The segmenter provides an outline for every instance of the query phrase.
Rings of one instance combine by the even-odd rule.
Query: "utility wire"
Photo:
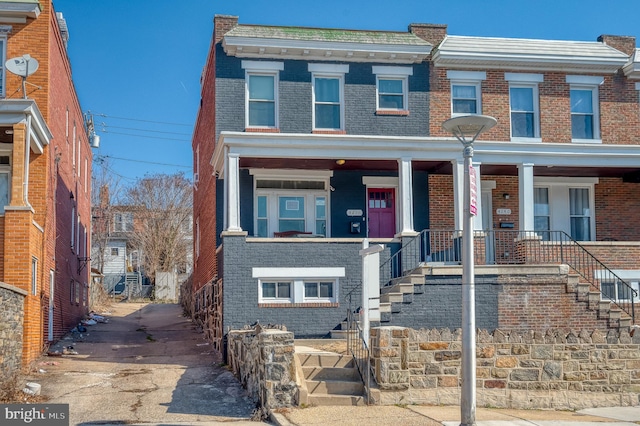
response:
[[[108,118],[118,119],[123,120],[143,122],[161,124],[163,124],[181,126],[192,127],[192,124],[178,123],[167,122],[147,120],[129,118],[125,117],[120,117],[107,115],[102,113],[92,113],[94,114],[92,115]],[[88,112],[90,114],[92,114],[89,110]]]
[[[140,163],[156,165],[170,166],[174,167],[178,167],[182,168],[191,169],[191,166],[164,163],[139,160],[116,157],[108,155],[103,155],[99,156],[96,156],[96,160],[100,160],[105,158],[107,159],[111,159],[125,161]]]
[[[116,132],[110,131],[105,128],[104,127],[101,131],[105,133],[115,134],[122,135],[137,137],[149,138],[154,139],[168,140],[184,142],[192,142],[189,140],[183,139],[171,138],[152,136],[133,134],[120,132]]]
[[[185,135],[190,136],[191,134],[190,133],[178,132],[171,132],[155,130],[147,129],[134,128],[114,126],[107,124],[103,122],[98,124],[102,129],[102,131],[108,132],[107,128],[112,128],[130,130],[147,132],[156,133],[168,134],[179,135]]]

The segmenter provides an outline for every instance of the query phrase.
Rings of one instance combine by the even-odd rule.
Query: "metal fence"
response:
[[[364,385],[367,405],[370,403],[370,389],[369,385],[371,377],[371,369],[370,352],[359,323],[361,307],[356,307],[356,301],[353,299],[355,295],[354,291],[358,289],[356,286],[347,296],[348,301],[347,322],[347,350],[352,356],[362,381]]]
[[[493,230],[491,231],[476,231],[474,235],[474,263],[480,265],[547,264],[566,264],[594,289],[599,291],[602,299],[610,302],[632,318],[635,324],[635,311],[634,302],[638,302],[638,291],[608,268],[585,248],[563,231],[537,231]],[[380,272],[381,286],[389,285],[396,279],[403,276],[423,264],[433,262],[448,264],[460,264],[462,259],[461,253],[462,245],[462,232],[458,230],[434,230],[426,229],[413,239],[404,239],[402,248],[381,264]]]

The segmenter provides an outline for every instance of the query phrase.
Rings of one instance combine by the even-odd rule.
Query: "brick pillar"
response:
[[[536,264],[540,262],[541,242],[542,238],[532,232],[518,238],[515,243],[516,251],[515,255],[516,263],[521,264]]]
[[[10,186],[11,190],[11,198],[9,204],[11,206],[25,206],[24,192],[23,185],[24,181],[25,163],[26,125],[23,123],[18,123],[13,125],[13,142],[12,169]]]

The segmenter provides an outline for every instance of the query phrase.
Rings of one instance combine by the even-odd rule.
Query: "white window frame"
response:
[[[32,257],[31,268],[31,279],[32,295],[36,295],[37,293],[37,284],[38,262],[38,258],[36,257]]]
[[[590,91],[592,96],[593,113],[593,139],[573,138],[573,130],[572,133],[572,143],[602,143],[601,137],[600,124],[599,97],[599,86],[605,82],[603,77],[596,76],[566,75],[566,81],[570,86],[570,90],[579,90]],[[570,116],[573,117],[573,112],[570,110]]]
[[[294,284],[293,281],[280,279],[259,279],[259,303],[293,303]],[[275,284],[276,292],[276,297],[264,297],[263,284],[271,284],[271,283]],[[277,292],[280,284],[288,284],[289,290],[289,297],[279,297]]]
[[[486,72],[482,71],[457,71],[449,70],[447,73],[447,77],[450,81],[450,103],[451,117],[455,117],[463,115],[469,115],[466,113],[455,113],[453,106],[454,105],[453,90],[454,86],[476,86],[476,113],[473,115],[480,115],[483,113],[482,108],[482,94],[481,85],[482,81],[486,80]]]
[[[541,142],[540,129],[540,118],[539,95],[539,84],[545,80],[543,74],[515,73],[505,73],[505,81],[509,82],[510,117],[511,135],[511,141]],[[513,136],[512,116],[513,112],[511,105],[511,88],[526,88],[532,90],[534,123],[534,135],[531,137]]]
[[[272,61],[258,61],[242,60],[241,65],[245,72],[245,128],[254,128],[258,129],[262,128],[269,129],[275,129],[279,128],[279,72],[284,70],[284,62]],[[249,108],[250,102],[249,93],[249,84],[250,76],[269,76],[274,78],[274,126],[249,125]]]
[[[629,284],[634,289],[639,293],[632,299],[633,303],[640,303],[640,270],[611,270],[616,276]],[[611,282],[606,278],[612,278],[609,271],[601,270],[596,270],[594,273],[594,278],[602,282]],[[615,299],[616,302],[629,302],[632,300],[624,298],[619,298],[618,293],[618,282],[616,278],[614,283]],[[603,297],[603,293],[601,289],[601,300],[610,300],[610,299]]]
[[[133,231],[134,227],[134,220],[133,213],[129,212],[114,212],[113,229],[114,232],[129,232]],[[121,215],[121,220],[119,221],[116,220],[117,215]],[[131,229],[127,229],[127,223],[131,223]],[[130,221],[126,220],[130,218]]]
[[[250,175],[254,176],[253,182],[254,196],[254,212],[253,216],[254,224],[254,235],[257,236],[258,224],[258,196],[267,196],[267,238],[270,238],[275,232],[279,232],[278,221],[278,201],[280,196],[290,196],[305,197],[305,232],[310,232],[315,235],[316,221],[316,215],[315,206],[316,197],[321,196],[325,198],[325,205],[326,237],[331,236],[330,209],[330,180],[332,172],[315,171],[311,174],[299,175],[288,170],[272,170],[250,169]],[[299,189],[283,189],[257,188],[259,180],[273,180],[323,182],[325,189],[321,190]]]
[[[195,251],[196,259],[199,257],[200,253],[200,230],[199,215],[196,219],[195,226],[196,230],[195,235],[196,240],[195,243]]]
[[[312,82],[311,86],[312,90],[312,129],[320,131],[341,131],[345,129],[345,99],[344,94],[345,74],[349,72],[349,65],[343,64],[321,64],[313,63],[308,65],[308,69],[312,74]],[[316,126],[316,113],[315,82],[316,78],[337,79],[339,82],[339,95],[340,117],[340,124],[339,128],[322,128]]]
[[[76,206],[72,207],[71,218],[71,229],[70,242],[70,246],[72,250],[75,248],[75,242],[76,236],[75,238],[76,228],[75,230],[76,224],[76,211],[75,207]]]
[[[408,77],[413,75],[413,67],[389,66],[372,66],[372,73],[376,75],[376,110],[381,111],[408,111],[408,97],[409,93],[408,86]],[[393,108],[381,108],[379,104],[380,96],[380,80],[400,80],[402,83],[402,89],[403,105],[401,109]]]
[[[303,301],[307,303],[336,303],[336,297],[335,297],[337,285],[337,279],[304,279],[302,284],[303,296]],[[332,296],[327,298],[320,296],[320,287],[319,289],[321,283],[331,283],[332,287]],[[307,296],[306,292],[306,288],[307,284],[316,284],[318,288],[318,297],[311,297]]]
[[[0,59],[0,78],[2,82],[0,86],[0,97],[5,98],[6,96],[6,69],[5,64],[7,60],[7,37],[4,35],[0,37],[0,44],[3,46],[0,46],[0,53],[2,56]]]
[[[9,165],[0,165],[0,174],[7,174],[7,204],[0,206],[0,216],[5,215],[5,207],[9,206],[11,202],[11,188],[12,190],[11,179],[12,176],[11,171],[11,156],[7,155],[6,156],[9,157]],[[0,155],[1,156],[5,156],[5,155]]]
[[[548,188],[549,203],[550,215],[550,231],[563,231],[571,236],[571,222],[569,193],[569,189],[588,189],[589,193],[590,219],[590,233],[591,241],[596,241],[596,222],[595,199],[595,185],[599,182],[599,178],[573,178],[565,177],[561,178],[545,177],[534,177],[534,188]]]
[[[257,279],[258,283],[258,303],[280,303],[287,304],[294,303],[298,304],[337,303],[339,299],[339,291],[340,287],[339,282],[340,278],[344,278],[346,274],[344,267],[295,267],[291,268],[283,267],[254,267],[252,270],[252,278]],[[262,282],[291,282],[290,294],[290,298],[262,298]],[[333,282],[333,297],[329,298],[305,298],[305,282]]]

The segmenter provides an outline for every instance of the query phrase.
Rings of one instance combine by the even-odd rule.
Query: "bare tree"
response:
[[[130,233],[132,245],[141,251],[140,259],[146,275],[155,280],[156,272],[173,272],[179,267],[186,264],[191,247],[192,193],[192,183],[181,173],[172,175],[160,174],[150,175],[138,180],[135,184],[126,191],[125,202],[132,210],[134,217],[133,231]]]

